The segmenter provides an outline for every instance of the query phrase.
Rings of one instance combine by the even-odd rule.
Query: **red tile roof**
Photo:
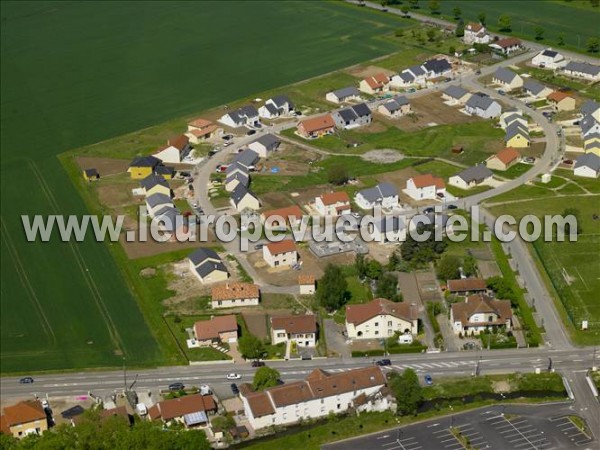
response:
[[[187,395],[177,398],[159,402],[150,409],[149,412],[151,419],[161,418],[166,421],[186,415],[191,413],[203,411],[217,411],[217,406],[211,395],[192,394],[194,395]]]
[[[451,292],[460,292],[479,291],[486,290],[487,286],[486,281],[480,278],[466,278],[464,279],[448,280],[447,283],[448,290]]]
[[[291,205],[291,206],[263,212],[262,215],[264,220],[265,220],[272,216],[279,216],[284,218],[288,222],[288,217],[293,217],[298,220],[301,220],[304,214],[302,210],[299,206],[295,205]]]
[[[28,423],[46,419],[46,414],[40,401],[34,400],[29,400],[25,401],[22,401],[14,405],[5,407],[4,410],[4,419],[9,426]]]
[[[418,315],[418,311],[407,302],[403,302],[395,303],[383,298],[379,298],[365,304],[350,305],[346,306],[346,322],[357,325],[365,322],[376,316],[383,315],[390,315],[404,320],[411,321],[417,319]]]
[[[316,333],[317,329],[316,319],[314,315],[310,314],[305,315],[298,315],[275,317],[271,317],[271,327],[275,330],[284,330],[288,333],[296,334],[301,333]]]
[[[555,102],[558,103],[566,98],[572,98],[571,96],[563,92],[557,91],[553,91],[552,93],[548,95],[547,99]]]
[[[188,121],[188,125],[192,127],[199,128],[201,129],[209,126],[213,124],[213,122],[207,119],[202,118],[198,118],[194,120],[189,122]]]
[[[320,197],[324,205],[329,206],[327,205],[332,205],[338,203],[349,203],[350,199],[347,193],[343,191],[337,191],[339,192],[334,192],[322,194]]]
[[[331,115],[328,114],[314,118],[308,119],[302,121],[298,124],[298,128],[303,128],[305,132],[310,134],[314,132],[319,131],[330,129],[335,127],[335,122]]]
[[[367,77],[364,79],[369,86],[373,89],[383,88],[383,87],[389,83],[389,77],[383,73],[379,73],[369,77]]]
[[[435,185],[437,189],[441,189],[445,187],[445,184],[442,178],[435,177],[431,174],[423,174],[411,178],[417,188],[420,188]]]
[[[506,165],[509,164],[520,157],[520,153],[515,149],[511,147],[507,147],[497,153],[495,156],[499,160]]]
[[[468,297],[465,302],[452,304],[452,315],[454,321],[460,321],[464,326],[504,325],[508,319],[512,320],[512,315],[511,302],[508,300],[495,300],[484,295],[479,294]],[[498,315],[498,319],[491,322],[469,322],[470,317],[478,313],[494,313]]]
[[[180,151],[184,149],[186,145],[188,145],[189,141],[188,137],[182,134],[174,138],[168,140],[168,146],[172,146],[176,148]]]
[[[218,339],[220,334],[226,332],[237,331],[238,327],[235,315],[216,316],[209,320],[199,321],[194,324],[194,329],[196,337],[199,340]]]
[[[472,31],[478,33],[483,27],[481,24],[477,23],[471,23],[473,22],[469,23],[468,22],[466,29]]]
[[[212,287],[211,292],[212,300],[227,300],[251,298],[258,298],[260,293],[258,285],[250,283],[231,283],[227,282],[222,284]]]
[[[252,413],[255,418],[261,417],[275,413],[275,410],[269,396],[266,392],[257,392],[245,395],[244,395],[247,400]]]
[[[507,38],[501,39],[493,43],[495,44],[502,48],[506,48],[521,45],[521,41],[519,39],[511,37],[512,38]]]
[[[197,137],[201,137],[214,132],[217,128],[217,126],[215,125],[211,125],[201,129],[195,129],[189,132],[191,134]]]
[[[311,274],[302,274],[298,276],[298,283],[302,285],[306,285],[310,284],[311,285],[315,283],[315,276]]]
[[[294,241],[290,239],[286,239],[279,242],[274,242],[266,245],[266,247],[271,254],[272,255],[276,255],[284,253],[292,252],[296,251],[296,246]]]

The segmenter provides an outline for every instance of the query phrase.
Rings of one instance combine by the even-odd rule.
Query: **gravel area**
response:
[[[404,155],[400,152],[396,150],[390,149],[379,149],[367,152],[361,156],[364,160],[375,163],[382,163],[384,164],[389,163],[393,163],[404,159]]]

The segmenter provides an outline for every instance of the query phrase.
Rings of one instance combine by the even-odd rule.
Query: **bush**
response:
[[[351,354],[352,357],[362,357],[379,356],[383,356],[385,351],[377,349],[372,349],[374,350],[358,351],[352,351]]]

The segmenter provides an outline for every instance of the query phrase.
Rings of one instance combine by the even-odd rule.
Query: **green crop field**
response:
[[[585,53],[587,40],[592,37],[599,37],[598,24],[600,20],[600,7],[592,8],[589,1],[539,0],[530,1],[524,0],[445,0],[440,3],[442,17],[453,20],[453,8],[460,7],[464,21],[477,21],[480,13],[486,13],[486,23],[491,30],[498,31],[498,18],[504,14],[509,15],[512,20],[512,34],[530,40],[534,40],[536,26],[541,26],[544,30],[543,38],[540,42],[556,48],[559,35],[563,34],[565,43],[569,48]],[[415,12],[428,14],[427,2],[422,1],[420,9]]]
[[[19,215],[24,214],[86,214],[86,207],[56,156],[60,153],[243,98],[257,92],[295,82],[398,50],[398,45],[380,36],[412,23],[395,17],[333,2],[148,2],[143,5],[133,2],[6,2],[2,2],[1,63],[1,213],[2,235],[0,365],[2,373],[120,365],[124,354],[129,364],[151,364],[182,361],[171,355],[172,342],[168,344],[145,306],[140,310],[133,291],[140,293],[131,270],[122,270],[122,251],[89,239],[78,244],[60,243],[55,235],[50,243],[26,243]]]

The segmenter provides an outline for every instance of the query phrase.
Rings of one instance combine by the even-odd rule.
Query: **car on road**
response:
[[[42,406],[44,409],[48,409],[49,407],[49,402],[45,399],[44,398],[41,402]]]
[[[224,143],[223,146],[226,147],[227,147],[233,144],[233,142],[232,141],[228,141]]]
[[[425,384],[429,386],[433,384],[433,381],[431,375],[427,374],[424,377]]]
[[[194,208],[197,208],[198,206],[198,202],[194,201],[192,204],[193,209]]]
[[[230,388],[232,392],[234,395],[238,395],[239,394],[239,390],[238,386],[234,383],[231,383]]]
[[[436,210],[432,207],[430,207],[423,210],[424,214],[429,214],[434,212]]]
[[[264,244],[260,243],[256,244],[255,243],[254,248],[255,250],[259,250],[263,248],[264,246]]]
[[[241,379],[241,375],[236,373],[230,373],[226,375],[226,379],[229,380],[236,380]]]
[[[391,364],[391,360],[389,359],[383,359],[376,361],[376,365],[381,366],[390,366]]]
[[[265,362],[256,360],[251,363],[252,367],[261,367],[265,366]]]
[[[503,96],[507,94],[506,93],[504,90],[500,89],[498,90],[498,94]]]
[[[250,130],[245,134],[248,136],[250,136],[256,134],[256,130],[250,129],[252,130]]]
[[[448,204],[450,205],[447,205],[447,209],[450,210],[454,210],[458,208],[457,205],[452,204]]]
[[[29,384],[34,383],[34,379],[31,377],[23,377],[25,378],[21,378],[19,381],[20,384]]]
[[[482,75],[480,74],[482,73],[480,69],[478,69],[478,71],[477,69],[475,73],[478,75]]]
[[[176,391],[183,390],[185,386],[184,385],[183,383],[179,382],[170,383],[168,387],[170,391]]]
[[[229,134],[225,134],[227,135],[222,136],[222,139],[226,141],[228,141],[232,139],[233,139],[233,135]]]

